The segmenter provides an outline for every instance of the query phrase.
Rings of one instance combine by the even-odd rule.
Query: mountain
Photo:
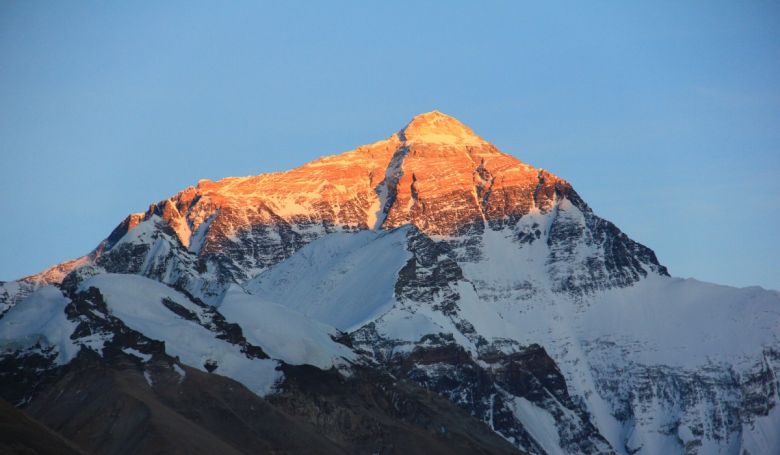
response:
[[[201,182],[126,218],[89,254],[18,281],[0,284],[0,380],[2,396],[89,451],[112,453],[106,429],[88,419],[111,408],[97,403],[92,410],[58,404],[57,394],[100,387],[133,403],[116,412],[117,419],[146,419],[147,433],[132,426],[125,438],[151,444],[170,444],[173,435],[199,427],[212,441],[240,451],[299,450],[250,419],[245,432],[226,432],[216,415],[245,415],[234,407],[252,400],[269,409],[262,420],[317,440],[322,452],[459,452],[559,454],[759,454],[780,452],[780,340],[780,293],[759,288],[734,288],[672,277],[652,252],[594,213],[567,181],[506,155],[451,116],[432,111],[418,116],[390,138],[284,172]],[[192,397],[223,393],[216,408],[210,401],[175,399],[178,388]],[[198,377],[197,388],[187,390],[175,378]],[[157,375],[165,376],[166,392],[158,391]],[[177,423],[165,439],[168,419],[176,417]],[[89,422],[82,427],[66,427],[69,421]],[[99,377],[87,374],[95,370],[112,372]],[[96,426],[94,438],[82,436]]]

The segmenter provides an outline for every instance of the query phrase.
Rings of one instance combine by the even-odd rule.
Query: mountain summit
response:
[[[327,156],[286,172],[203,181],[124,219],[91,253],[28,278],[0,284],[0,392],[6,398],[89,450],[106,453],[130,440],[138,452],[161,445],[174,448],[179,434],[214,435],[194,444],[223,452],[228,445],[242,452],[301,450],[277,431],[285,427],[326,452],[604,454],[710,454],[777,453],[780,449],[780,339],[780,294],[755,288],[739,289],[671,277],[654,253],[593,212],[567,181],[502,152],[452,117],[435,111],[414,117],[403,129],[383,140],[337,155]],[[223,416],[236,416],[236,422],[222,425]]]
[[[469,128],[453,117],[449,116],[438,111],[433,111],[415,116],[398,134],[399,138],[407,144],[420,143],[455,145],[483,145],[487,143],[478,136]]]
[[[206,180],[150,207],[145,213],[131,214],[88,256],[99,263],[109,260],[101,257],[112,249],[115,243],[145,220],[147,225],[159,216],[188,253],[204,266],[209,263],[220,270],[220,280],[240,282],[250,278],[315,238],[331,232],[368,229],[383,230],[412,225],[427,235],[448,236],[518,225],[539,215],[552,214],[559,225],[566,220],[567,207],[573,207],[588,220],[597,220],[568,182],[550,173],[523,163],[475,135],[469,128],[454,118],[436,111],[415,116],[400,132],[380,141],[337,155],[325,157],[286,172],[246,177],[230,177],[215,182]],[[601,263],[601,275],[623,282],[631,282],[651,271],[666,273],[651,251],[623,236],[605,235],[605,229],[614,234],[620,233],[614,226],[602,220],[588,225],[593,235],[586,238],[589,243],[610,242],[607,254],[590,258],[591,267]],[[56,267],[29,279],[46,283],[61,279],[74,267],[83,266],[89,258],[82,258]],[[618,267],[613,252],[632,257],[625,267]],[[523,228],[533,237],[538,229],[540,219]]]

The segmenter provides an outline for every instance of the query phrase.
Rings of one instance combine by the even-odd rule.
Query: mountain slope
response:
[[[7,454],[30,454],[53,455],[80,455],[85,454],[63,438],[29,417],[24,413],[5,401],[0,401],[0,453]]]
[[[93,355],[80,355],[63,373],[58,381],[38,395],[28,407],[26,411],[93,453],[110,454],[138,453],[225,454],[253,453],[304,454],[313,452],[327,454],[366,453],[474,453],[474,449],[489,453],[517,453],[510,445],[486,428],[456,428],[469,420],[448,403],[411,386],[400,388],[389,387],[385,393],[394,395],[397,401],[411,407],[423,417],[413,423],[393,418],[394,408],[376,399],[373,407],[362,412],[355,406],[346,408],[338,402],[352,400],[350,392],[357,388],[383,397],[378,387],[359,378],[341,381],[341,388],[329,387],[330,398],[312,391],[312,385],[286,380],[284,388],[296,387],[295,404],[288,403],[290,393],[280,394],[272,401],[264,400],[230,379],[179,365],[172,359],[163,355],[145,363],[130,355],[120,355],[106,360]],[[337,413],[354,412],[359,419],[351,423]],[[445,424],[449,433],[445,436],[427,427],[441,428]]]
[[[372,391],[343,402],[339,383],[319,371],[345,378],[377,374],[420,386],[448,399],[519,449],[534,453],[724,453],[773,453],[779,451],[780,400],[780,294],[758,288],[738,289],[670,277],[651,250],[627,237],[615,225],[597,216],[565,180],[504,154],[452,117],[433,111],[416,117],[391,138],[280,173],[202,182],[123,220],[90,254],[19,281],[1,284],[0,373],[5,398],[24,406],[61,378],[62,368],[83,352],[111,355],[174,356],[191,368],[232,378],[259,395],[302,411],[311,400],[338,401],[349,416],[377,397]],[[332,386],[305,390],[293,384],[302,370]],[[342,427],[332,426],[324,419],[334,441],[342,441]],[[416,414],[406,409],[390,418],[403,421]]]

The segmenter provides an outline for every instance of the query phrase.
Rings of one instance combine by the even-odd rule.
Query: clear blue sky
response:
[[[418,113],[437,109],[457,117],[502,150],[568,179],[594,210],[655,251],[673,275],[739,286],[754,285],[780,289],[780,6],[775,2],[495,2],[222,2],[213,4],[184,2],[39,2],[5,1],[0,8],[0,280],[14,279],[91,250],[129,212],[141,211],[198,180],[282,170],[388,136]]]

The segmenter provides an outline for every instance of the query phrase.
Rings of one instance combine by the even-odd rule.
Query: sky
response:
[[[418,114],[436,109],[456,117],[503,151],[567,179],[596,212],[654,251],[672,275],[731,285],[780,289],[780,8],[777,2],[606,2],[363,2],[37,2],[5,1],[0,8],[0,280],[16,279],[89,252],[130,212],[138,212],[200,180],[285,170],[327,154],[334,154],[390,136]]]

